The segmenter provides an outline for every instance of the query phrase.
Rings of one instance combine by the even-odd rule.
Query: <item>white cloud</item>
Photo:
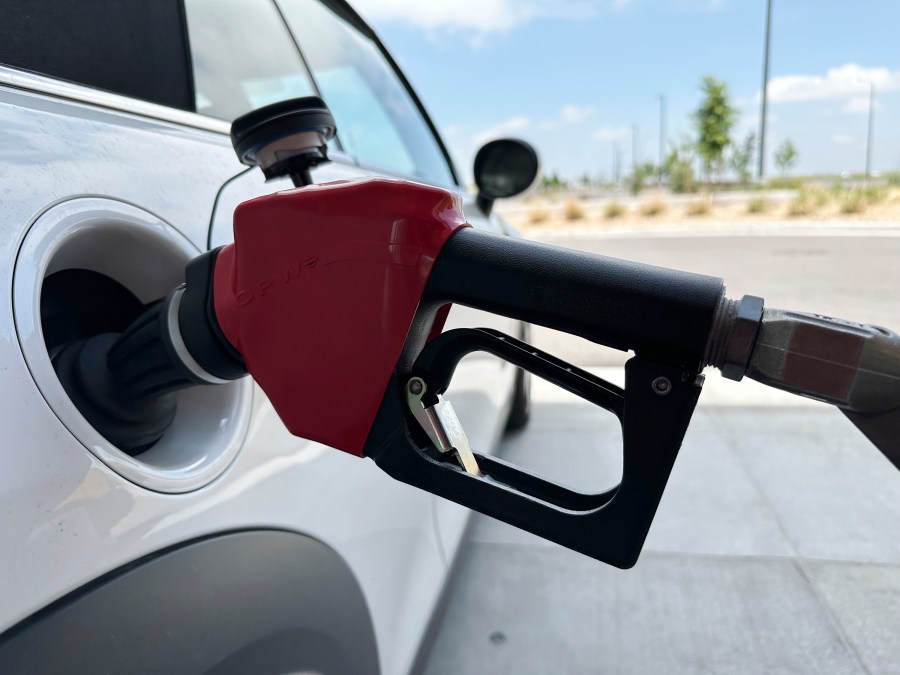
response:
[[[868,114],[870,102],[868,96],[858,96],[849,99],[841,108],[841,112],[849,114]],[[874,102],[874,107],[877,111],[880,106],[876,99]]]
[[[852,135],[846,134],[839,134],[833,134],[830,138],[833,144],[840,145],[848,145],[854,143],[855,139]]]
[[[535,123],[529,118],[525,116],[514,116],[491,126],[473,135],[475,142],[480,144],[492,139],[512,134],[512,135],[533,129],[546,130],[556,129],[565,126],[581,123],[593,115],[595,109],[591,106],[582,106],[574,104],[570,104],[563,107],[554,118]],[[460,130],[452,126],[454,135]]]
[[[674,3],[674,7],[683,11],[698,12],[717,12],[721,10],[728,4],[728,0],[679,0]]]
[[[595,130],[592,136],[594,140],[603,142],[614,141],[622,141],[630,137],[631,131],[630,127],[606,127]]]
[[[760,116],[754,107],[754,112],[745,112],[740,114],[738,122],[738,130],[751,131],[758,134]],[[770,127],[779,121],[778,116],[770,111],[767,111],[767,126]]]
[[[565,106],[561,111],[560,116],[561,121],[566,124],[577,124],[587,119],[593,114],[594,110],[592,106],[580,106],[573,104]]]
[[[539,129],[546,130],[550,130],[565,126],[577,124],[583,122],[593,115],[595,109],[591,106],[581,106],[574,104],[570,104],[563,107],[557,116],[552,119],[543,121],[537,125]]]
[[[474,136],[475,141],[479,145],[489,140],[527,130],[533,126],[529,118],[522,116],[515,116],[483,130]]]
[[[876,92],[900,90],[900,70],[892,71],[885,67],[866,68],[855,64],[846,64],[836,68],[829,69],[825,75],[792,75],[775,77],[769,81],[768,90],[769,101],[776,102],[805,101],[835,99],[864,96],[868,94],[870,83],[874,83]]]
[[[595,15],[606,2],[599,0],[455,0],[451,2],[436,0],[355,0],[352,5],[366,18],[373,21],[400,21],[425,29],[469,29],[479,33],[504,32],[539,18],[560,18],[577,19]]]

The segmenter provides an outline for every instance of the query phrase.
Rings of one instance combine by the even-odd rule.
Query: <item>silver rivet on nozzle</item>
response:
[[[408,389],[410,393],[417,396],[423,393],[424,387],[424,382],[419,378],[412,378],[408,383]]]

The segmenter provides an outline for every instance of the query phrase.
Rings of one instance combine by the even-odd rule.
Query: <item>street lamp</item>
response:
[[[612,145],[613,153],[613,181],[614,185],[618,186],[620,181],[621,163],[621,154],[619,144],[614,141]]]
[[[666,115],[666,98],[664,94],[658,94],[659,106],[659,140],[658,179],[659,185],[662,185],[665,157]]]
[[[866,153],[866,163],[865,176],[867,180],[870,178],[871,172],[872,145],[873,131],[874,103],[874,90],[875,92],[874,82],[869,81],[869,98],[868,123]]]
[[[759,180],[762,180],[764,174],[765,158],[765,142],[767,107],[767,91],[769,67],[771,15],[772,0],[767,0],[766,21],[763,76],[762,87],[758,156],[758,168],[757,175]]]
[[[632,125],[632,168],[633,174],[636,174],[638,169],[638,129],[637,125]]]

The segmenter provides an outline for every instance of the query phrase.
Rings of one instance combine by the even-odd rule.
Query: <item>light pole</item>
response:
[[[760,181],[764,177],[765,157],[765,142],[767,107],[767,89],[769,69],[770,42],[771,22],[771,14],[772,0],[767,0],[763,74],[761,102],[757,176]]]
[[[662,186],[664,169],[665,155],[666,127],[666,98],[664,94],[658,94],[659,104],[659,137],[658,182]]]
[[[614,185],[618,186],[620,179],[620,151],[618,143],[613,142],[612,149],[613,147],[613,181]]]
[[[867,180],[870,178],[871,172],[872,145],[873,133],[874,101],[874,90],[875,92],[874,82],[869,82],[869,99],[868,122],[866,153],[866,163],[865,176]]]
[[[638,166],[638,130],[637,125],[632,125],[632,171],[636,174]]]

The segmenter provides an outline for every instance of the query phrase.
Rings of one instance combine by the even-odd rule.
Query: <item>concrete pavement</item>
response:
[[[900,673],[900,640],[895,636],[900,617],[900,474],[835,410],[748,382],[732,383],[711,373],[640,562],[630,571],[618,571],[487,518],[475,515],[425,670],[429,673]],[[732,296],[748,292],[765,295],[770,305],[815,310],[900,328],[900,237],[576,238],[563,243],[606,254],[724,276]],[[615,483],[621,471],[619,432],[611,416],[551,386],[536,381],[534,415],[530,428],[505,440],[501,456],[581,488],[601,488]],[[539,331],[537,344],[620,384],[622,355],[572,338]]]

